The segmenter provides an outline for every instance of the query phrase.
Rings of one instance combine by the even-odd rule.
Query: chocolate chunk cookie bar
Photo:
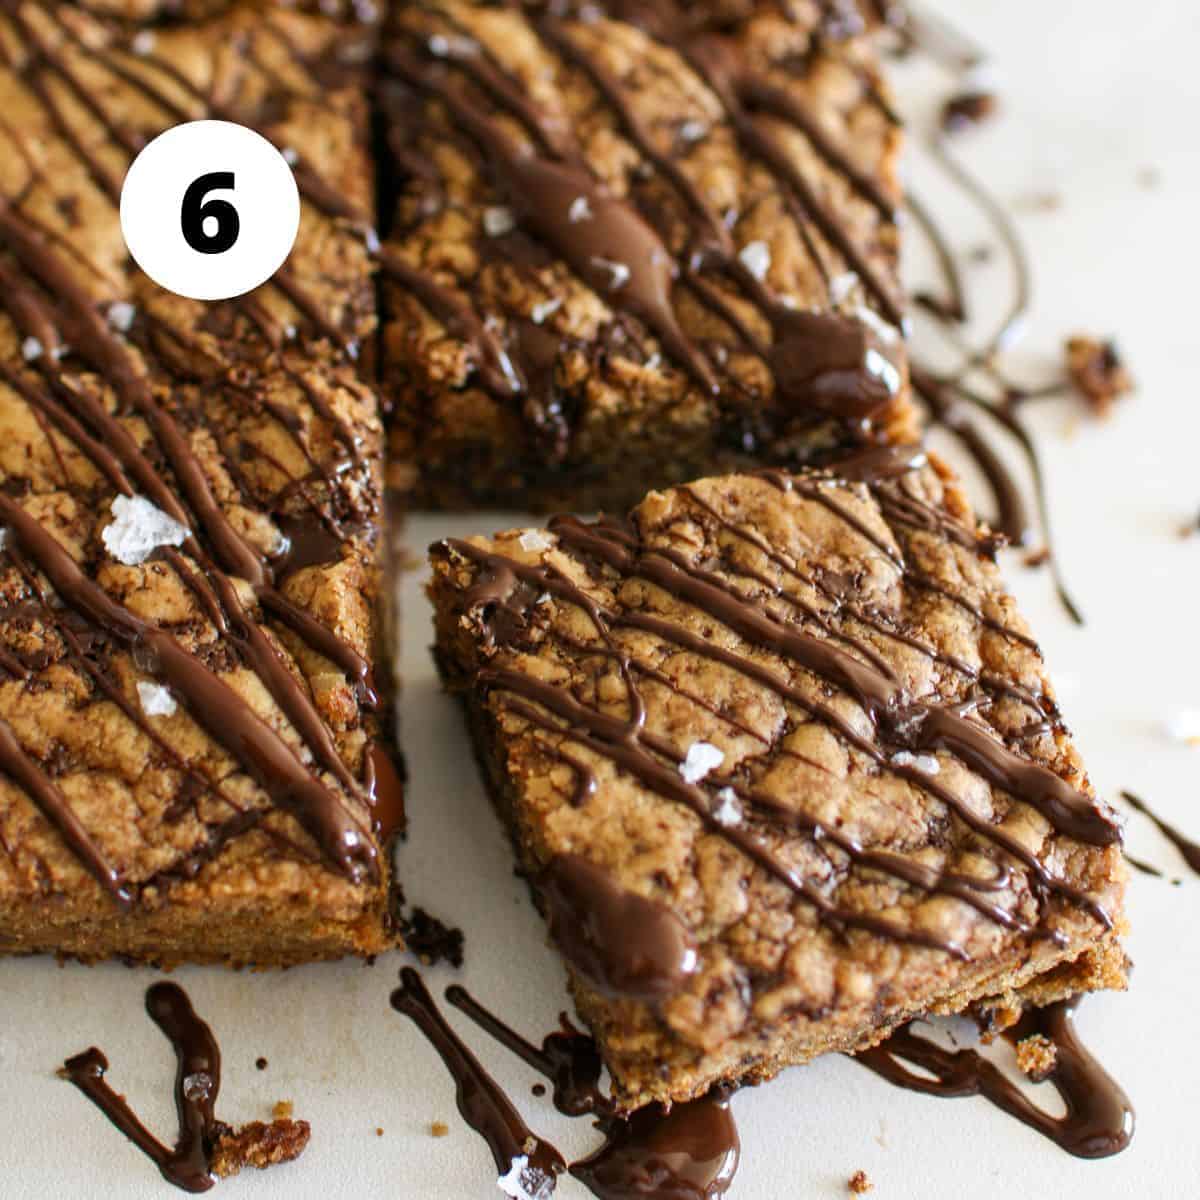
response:
[[[162,26],[148,39],[69,5],[21,2],[0,9],[0,952],[283,965],[346,953],[373,954],[396,941],[387,914],[389,839],[403,821],[400,784],[390,758],[387,673],[374,669],[381,654],[381,428],[376,398],[357,373],[376,322],[366,237],[374,206],[361,64],[369,51],[357,29],[273,6],[238,5],[211,22]],[[292,161],[303,199],[299,239],[287,264],[264,288],[223,305],[200,304],[163,292],[137,271],[124,250],[117,210],[122,175],[136,151],[163,128],[201,116],[228,119],[260,130]]]
[[[1052,695],[1039,650],[996,573],[993,544],[948,471],[916,450],[862,452],[834,470],[725,475],[650,494],[625,520],[554,518],[547,527],[438,543],[432,549],[437,659],[448,686],[462,696],[486,778],[568,970],[579,1010],[596,1035],[623,1105],[689,1100],[722,1081],[760,1080],[826,1051],[860,1051],[918,1015],[1046,1003],[1082,990],[1123,986],[1123,862],[1114,815],[1095,798]]]
[[[393,8],[382,53],[384,119],[394,160],[396,197],[391,233],[383,250],[386,386],[395,409],[393,481],[422,505],[625,508],[651,487],[755,462],[805,463],[850,446],[911,440],[913,427],[896,271],[899,131],[889,111],[870,38],[850,35],[817,4],[478,4],[436,0]]]

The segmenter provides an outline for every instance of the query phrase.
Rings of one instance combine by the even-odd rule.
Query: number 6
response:
[[[214,198],[204,202],[205,195],[212,190],[234,190],[235,177],[232,171],[209,172],[194,180],[188,187],[183,198],[181,210],[181,230],[186,241],[193,250],[205,254],[221,254],[234,246],[240,234],[240,218],[236,209],[228,200]],[[215,233],[209,234],[204,230],[204,220],[209,217],[214,218],[218,224]]]

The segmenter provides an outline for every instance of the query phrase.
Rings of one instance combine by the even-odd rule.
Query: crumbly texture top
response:
[[[890,212],[901,196],[895,166],[902,134],[889,117],[873,49],[867,37],[829,38],[817,3],[493,6],[440,0],[395,9],[383,49],[384,106],[400,189],[384,269],[388,314],[385,376],[396,395],[398,458],[425,472],[451,471],[469,441],[479,474],[510,461],[533,484],[548,470],[599,469],[641,453],[665,466],[675,455],[712,463],[719,448],[779,459],[862,436],[910,431],[904,354],[898,336],[897,230]],[[872,398],[845,395],[821,373],[864,377]]]
[[[98,863],[139,903],[157,905],[179,888],[192,904],[269,889],[327,900],[330,913],[359,911],[363,897],[347,871],[332,870],[313,810],[320,808],[367,849],[375,844],[362,774],[382,725],[371,705],[369,668],[377,653],[381,500],[381,427],[374,393],[360,382],[353,358],[375,329],[375,304],[363,230],[373,204],[360,69],[367,47],[360,32],[319,18],[246,4],[211,22],[160,28],[150,43],[66,4],[17,3],[0,15],[0,501],[0,723],[6,761],[0,777],[0,892],[4,907],[65,895],[83,907],[104,905]],[[135,269],[124,248],[116,205],[120,181],[135,150],[168,125],[203,116],[227,116],[293,150],[304,205],[296,249],[274,282],[233,303],[205,305],[163,292]],[[258,751],[243,751],[222,717],[258,728]],[[90,870],[63,831],[68,818],[97,857]],[[312,809],[306,813],[285,781],[306,779]],[[47,538],[21,535],[18,517]]]
[[[532,878],[567,856],[582,857],[607,874],[613,886],[674,916],[691,940],[699,962],[655,1007],[621,998],[588,1002],[616,1053],[708,1053],[784,1020],[870,1028],[929,1007],[987,964],[1034,954],[1050,933],[1074,953],[1102,935],[1104,918],[1119,925],[1125,874],[1112,814],[1095,799],[1055,704],[1041,657],[998,574],[962,492],[938,466],[867,484],[814,475],[722,476],[649,496],[624,523],[556,520],[547,529],[437,544],[432,550],[439,656],[451,686],[473,693],[492,732],[502,789]]]

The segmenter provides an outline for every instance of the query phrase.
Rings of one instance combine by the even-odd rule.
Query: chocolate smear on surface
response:
[[[1123,1151],[1133,1136],[1135,1117],[1133,1107],[1125,1093],[1081,1042],[1072,1020],[1079,998],[1028,1011],[1004,1036],[1014,1043],[1039,1034],[1055,1046],[1055,1062],[1044,1076],[1067,1108],[1063,1117],[1052,1116],[1036,1104],[992,1063],[972,1049],[949,1050],[914,1032],[912,1025],[905,1025],[880,1045],[855,1055],[856,1061],[898,1086],[921,1093],[949,1098],[980,1096],[1051,1140],[1072,1155],[1083,1158],[1104,1158]]]
[[[602,1064],[595,1042],[562,1019],[562,1029],[547,1036],[538,1048],[482,1006],[460,985],[447,988],[446,1000],[469,1016],[479,1027],[551,1082],[556,1109],[568,1116],[594,1115],[605,1141],[594,1153],[570,1166],[570,1172],[602,1200],[715,1200],[729,1189],[740,1161],[740,1142],[726,1092],[716,1090],[707,1097],[669,1109],[654,1104],[623,1118],[599,1088]],[[554,1177],[565,1168],[560,1155],[528,1130],[504,1093],[445,1022],[416,972],[406,968],[401,974],[403,985],[392,997],[394,1007],[412,1017],[442,1056],[457,1085],[461,1113],[491,1146],[498,1169],[505,1173],[518,1158],[516,1146],[538,1173],[527,1181],[529,1196],[544,1200],[553,1190]]]
[[[677,994],[698,967],[696,948],[690,933],[674,913],[660,904],[619,887],[610,873],[576,854],[557,855],[537,880],[537,891],[546,905],[550,934],[566,960],[603,995],[652,1002]]]
[[[1146,817],[1179,852],[1193,873],[1200,874],[1200,843],[1190,838],[1177,828],[1162,819],[1141,798],[1124,789],[1120,794],[1122,799],[1137,812]],[[1146,870],[1145,865],[1129,860],[1137,869]],[[1152,873],[1161,875],[1161,871],[1150,867]]]
[[[533,1200],[543,1200],[554,1191],[556,1177],[566,1169],[565,1160],[551,1144],[536,1136],[525,1123],[503,1091],[445,1020],[418,973],[410,967],[400,972],[401,987],[392,993],[391,1004],[398,1011],[411,1019],[438,1052],[455,1082],[457,1107],[467,1123],[482,1136],[492,1153],[496,1168],[502,1178],[515,1171],[520,1184]]]
[[[165,1180],[179,1189],[195,1193],[209,1190],[215,1184],[217,1170],[227,1175],[246,1162],[259,1165],[295,1158],[308,1142],[308,1123],[287,1121],[268,1126],[256,1123],[237,1132],[217,1119],[214,1112],[221,1084],[221,1054],[209,1026],[197,1016],[184,990],[172,983],[157,983],[146,992],[146,1011],[170,1041],[178,1059],[174,1092],[180,1130],[173,1147],[166,1146],[145,1127],[124,1098],[107,1083],[108,1059],[94,1047],[67,1060],[59,1074],[77,1087],[107,1118],[156,1165]],[[234,1163],[231,1145],[245,1141],[243,1161]]]

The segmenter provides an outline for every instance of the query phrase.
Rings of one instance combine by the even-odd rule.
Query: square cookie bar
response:
[[[568,972],[579,1011],[596,1036],[622,1105],[690,1100],[720,1082],[757,1081],[825,1052],[863,1050],[918,1015],[1047,1003],[1082,990],[1124,986],[1125,959],[1119,943],[1125,873],[1115,817],[1094,795],[1056,706],[1039,651],[993,565],[995,545],[948,471],[916,450],[864,453],[827,472],[732,474],[652,493],[623,520],[554,518],[546,528],[437,543],[432,549],[437,661],[449,688],[461,696],[489,786]]]
[[[622,509],[655,487],[754,462],[805,463],[850,446],[911,440],[913,424],[896,268],[899,130],[889,108],[869,35],[837,36],[817,4],[475,4],[437,0],[394,8],[383,40],[381,102],[396,173],[394,211],[381,262],[385,311],[384,384],[394,411],[392,482],[421,506]]]
[[[210,22],[159,27],[150,40],[70,6],[19,2],[0,14],[0,550],[0,953],[54,952],[81,958],[279,964],[385,949],[397,940],[388,914],[389,840],[403,821],[400,784],[388,750],[391,739],[381,606],[382,433],[375,393],[361,382],[353,359],[375,330],[375,298],[364,235],[373,207],[359,32],[321,18],[245,4]],[[290,154],[303,197],[299,237],[287,265],[265,286],[228,304],[200,304],[160,290],[127,257],[117,211],[121,177],[137,149],[165,127],[207,116],[249,124]]]

